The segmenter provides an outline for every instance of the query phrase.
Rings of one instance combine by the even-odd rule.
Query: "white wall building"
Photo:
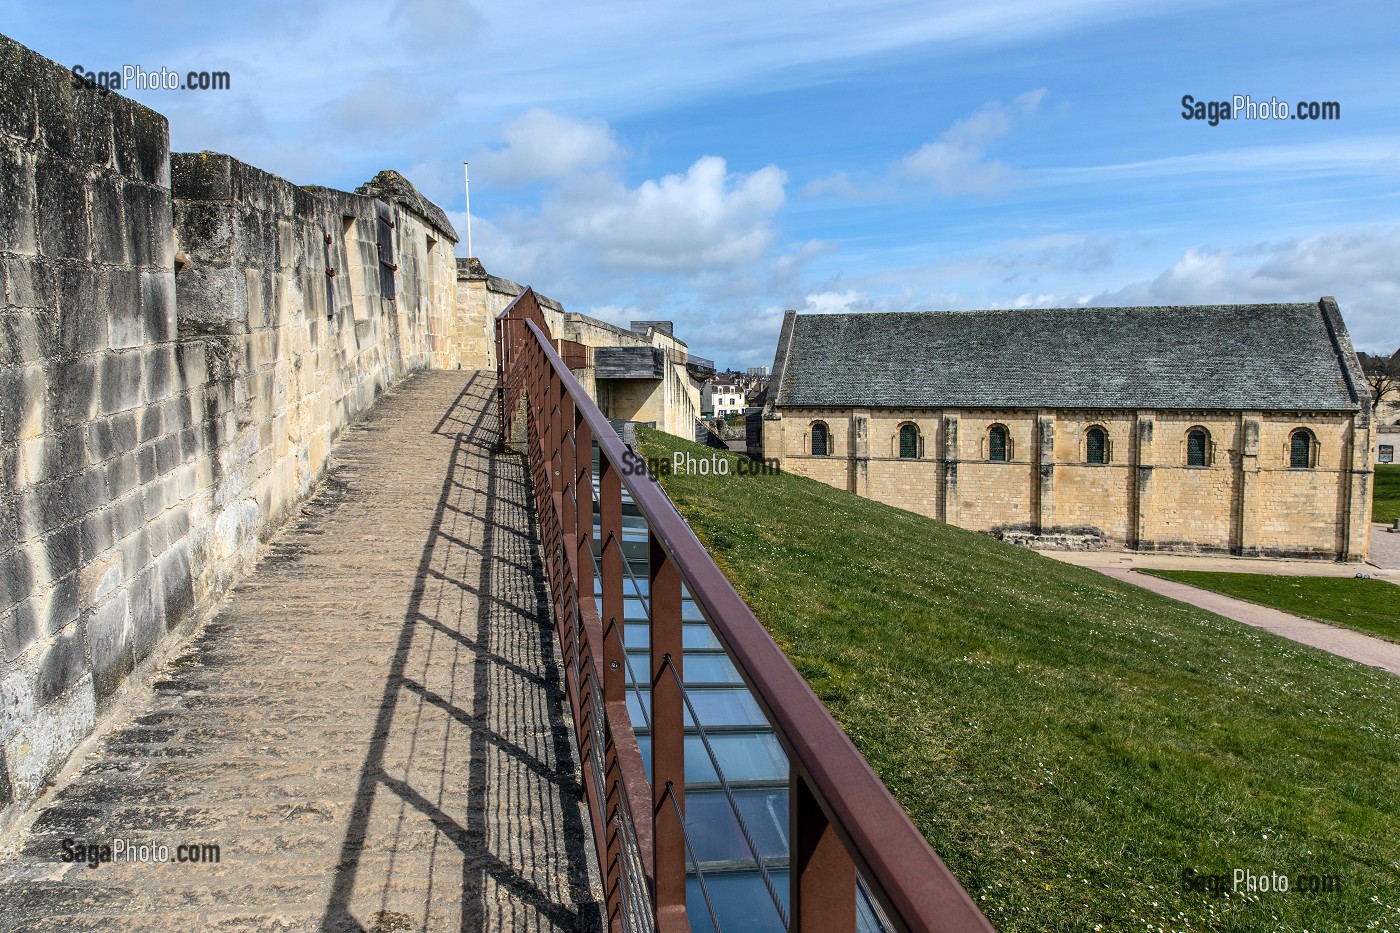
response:
[[[705,383],[702,389],[701,407],[703,412],[712,413],[716,417],[725,417],[730,414],[743,412],[746,406],[744,389],[731,383],[712,380]]]

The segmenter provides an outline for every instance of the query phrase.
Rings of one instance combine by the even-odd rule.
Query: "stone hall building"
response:
[[[1370,417],[1363,377],[1334,298],[1301,304],[800,315],[788,311],[779,339],[769,400],[763,414],[762,453],[790,471],[896,506],[1013,542],[1049,548],[1125,547],[1130,549],[1361,560],[1368,552],[1371,504]]]

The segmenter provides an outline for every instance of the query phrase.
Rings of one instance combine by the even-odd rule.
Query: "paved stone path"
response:
[[[1045,556],[1097,570],[1103,574],[1226,617],[1400,676],[1400,645],[1353,630],[1312,620],[1174,581],[1134,572],[1135,567],[1159,569],[1184,569],[1334,576],[1351,576],[1371,569],[1364,565],[1312,564],[1313,574],[1304,574],[1306,568],[1281,567],[1278,565],[1307,565],[1302,561],[1249,562],[1245,559],[1188,557],[1174,561],[1162,559],[1164,555],[1143,556],[1099,552],[1092,559],[1081,553],[1042,551]]]
[[[0,864],[0,931],[462,931],[599,929],[597,874],[592,855],[521,459],[491,453],[497,430],[491,374],[419,373],[401,384],[344,434],[327,482],[294,523],[274,538],[256,570],[175,658],[81,767],[63,778]],[[168,845],[170,863],[64,864],[64,841]],[[217,844],[218,864],[179,864],[173,861],[178,843]]]
[[[1400,534],[1389,529],[1393,527],[1378,523],[1372,523],[1370,563],[1384,571],[1390,571],[1386,577],[1400,583]]]
[[[1144,568],[1330,577],[1352,577],[1361,572],[1400,585],[1400,549],[1392,553],[1389,548],[1400,546],[1400,535],[1388,534],[1380,530],[1382,526],[1372,525],[1371,559],[1368,563],[1321,560],[1237,557],[1225,555],[1193,555],[1106,550],[1077,552],[1059,551],[1037,551],[1043,555],[1064,562],[1099,570]]]

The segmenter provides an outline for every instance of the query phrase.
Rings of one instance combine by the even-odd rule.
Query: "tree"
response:
[[[1389,357],[1358,352],[1358,359],[1370,390],[1372,411],[1376,412],[1387,398],[1400,395],[1400,349]]]

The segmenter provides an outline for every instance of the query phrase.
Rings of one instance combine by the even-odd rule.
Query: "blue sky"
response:
[[[1127,0],[824,3],[649,3],[613,0],[584,4],[447,0],[303,1],[205,5],[179,0],[51,5],[0,0],[0,30],[67,66],[228,70],[230,91],[136,91],[129,94],[169,116],[175,150],[220,150],[299,183],[353,188],[382,168],[398,168],[450,213],[465,241],[461,161],[472,161],[473,250],[492,272],[532,285],[571,309],[613,320],[672,318],[693,351],[733,366],[770,365],[783,308],[815,311],[1301,301],[1336,295],[1358,348],[1391,351],[1400,344],[1400,7],[1392,3],[1140,3]],[[1182,95],[1208,100],[1338,101],[1342,118],[1328,121],[1184,121]]]

